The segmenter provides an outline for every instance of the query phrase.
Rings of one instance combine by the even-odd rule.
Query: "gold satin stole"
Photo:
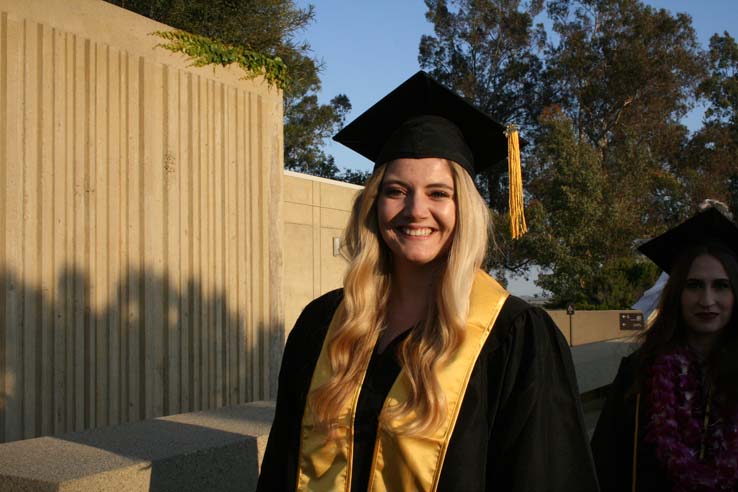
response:
[[[378,429],[368,489],[373,492],[410,491],[436,491],[446,452],[473,368],[509,293],[498,282],[480,270],[476,275],[470,294],[470,303],[464,341],[452,358],[440,368],[438,375],[440,385],[446,397],[448,408],[444,422],[430,434],[409,436],[395,431],[415,417],[411,414],[401,421],[394,421]],[[315,426],[310,406],[306,405],[302,423],[301,434],[297,491],[351,491],[351,478],[354,416],[361,386],[359,384],[354,393],[338,411],[339,424],[334,430],[335,439],[327,440],[325,432]],[[383,411],[408,399],[409,385],[406,373],[401,370],[384,403]],[[331,373],[325,341],[311,381],[310,391],[324,383]],[[329,339],[337,318],[335,314],[325,339]],[[364,366],[362,374],[362,384],[366,370]]]

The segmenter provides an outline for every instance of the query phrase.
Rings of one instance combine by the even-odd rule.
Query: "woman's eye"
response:
[[[731,289],[731,286],[729,280],[725,279],[720,279],[722,280],[716,280],[714,283],[714,288],[718,290],[727,290]]]
[[[385,196],[392,197],[402,196],[403,192],[402,190],[398,188],[388,188],[384,190],[384,191]]]
[[[685,285],[685,288],[691,290],[695,290],[700,289],[703,287],[703,283],[701,281],[695,280],[688,280]]]
[[[431,192],[431,197],[440,199],[444,198],[448,198],[451,196],[449,192],[440,190],[436,190]]]

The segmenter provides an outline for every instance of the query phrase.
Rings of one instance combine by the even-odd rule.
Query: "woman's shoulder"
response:
[[[331,318],[333,313],[343,299],[343,289],[339,288],[328,292],[316,298],[306,305],[300,317],[306,316],[311,317],[326,315],[330,312]]]
[[[505,301],[493,325],[491,334],[486,345],[491,354],[502,348],[504,352],[518,352],[526,354],[527,359],[537,353],[554,353],[568,350],[568,344],[562,332],[545,310],[529,303],[518,297],[510,295]]]
[[[294,325],[288,337],[288,343],[303,343],[308,339],[324,336],[325,332],[333,317],[333,315],[343,299],[343,289],[337,289],[328,292],[313,300],[305,306]]]
[[[558,331],[555,323],[545,310],[538,306],[532,305],[526,301],[516,296],[510,295],[506,300],[498,316],[496,323],[496,327],[512,331],[524,330],[547,331],[554,329]]]
[[[521,298],[514,295],[510,295],[503,306],[503,310],[507,311],[510,315],[516,317],[526,313],[540,311],[545,314],[544,310],[536,306],[534,306]]]

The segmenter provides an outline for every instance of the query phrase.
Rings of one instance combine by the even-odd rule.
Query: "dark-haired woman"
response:
[[[709,209],[642,246],[641,250],[670,275],[661,298],[658,317],[642,338],[642,344],[636,352],[623,360],[594,433],[592,447],[602,491],[628,491],[701,492],[738,490],[738,319],[736,298],[738,285],[738,228],[715,209]]]

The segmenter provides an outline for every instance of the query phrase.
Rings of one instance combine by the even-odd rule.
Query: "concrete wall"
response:
[[[577,311],[570,317],[565,310],[547,310],[549,314],[557,325],[571,346],[575,346],[616,339],[634,339],[642,332],[638,330],[631,330],[621,329],[621,314],[632,315],[642,315],[641,311],[625,310]]]
[[[323,293],[341,287],[346,264],[345,259],[339,255],[334,255],[334,239],[340,239],[347,222],[354,196],[363,187],[340,182],[306,175],[285,170],[283,197],[284,209],[284,266],[285,328],[289,331],[306,304]]]
[[[259,80],[245,80],[239,68],[194,68],[186,58],[156,47],[160,40],[149,33],[169,28],[99,0],[0,0],[0,442],[65,432],[273,397],[283,337],[282,260],[282,94]]]

